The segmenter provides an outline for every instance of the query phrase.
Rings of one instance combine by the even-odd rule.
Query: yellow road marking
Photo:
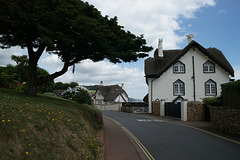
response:
[[[114,120],[113,119],[106,116],[103,116],[109,119],[121,127],[124,131],[126,133],[132,138],[143,152],[148,159],[149,160],[155,160],[153,157],[145,147],[132,133],[126,128],[121,124],[118,122]]]

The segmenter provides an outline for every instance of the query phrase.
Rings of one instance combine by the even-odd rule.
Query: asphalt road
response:
[[[214,136],[194,129],[172,123],[161,121],[154,121],[145,117],[139,115],[113,111],[103,111],[103,115],[104,115],[118,122],[132,133],[145,147],[156,160],[240,160],[240,145]]]

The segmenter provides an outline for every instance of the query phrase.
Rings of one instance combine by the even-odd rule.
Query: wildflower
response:
[[[29,153],[29,152],[25,152],[27,156]]]
[[[10,122],[10,120],[7,121]]]
[[[6,120],[2,120],[3,124],[5,121]]]
[[[31,144],[27,144],[30,146],[31,146]]]
[[[25,104],[28,105],[28,103]]]
[[[54,119],[51,120],[54,121]]]

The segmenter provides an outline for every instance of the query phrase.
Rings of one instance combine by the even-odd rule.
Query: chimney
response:
[[[163,39],[159,39],[158,48],[158,55],[159,57],[163,57],[163,51],[162,47]]]
[[[122,83],[121,88],[124,89],[124,83]]]
[[[194,34],[189,34],[187,35],[188,43],[189,44],[193,39],[194,41]]]

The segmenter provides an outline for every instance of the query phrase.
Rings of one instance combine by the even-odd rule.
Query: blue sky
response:
[[[236,79],[240,79],[240,55],[239,51],[240,41],[240,1],[238,0],[147,0],[100,0],[83,0],[92,4],[105,15],[112,17],[117,16],[120,25],[124,26],[124,30],[128,30],[137,35],[143,34],[147,41],[148,45],[152,46],[155,50],[158,44],[158,39],[163,37],[163,49],[183,49],[187,44],[186,35],[192,33],[195,35],[194,40],[206,48],[213,47],[217,48],[222,51],[225,56],[233,67],[235,71]],[[70,67],[68,72],[54,81],[67,82],[76,81],[82,85],[92,85],[99,84],[101,80],[106,85],[125,83],[125,89],[130,97],[142,99],[146,95],[148,91],[144,76],[144,58],[136,62],[132,63],[114,64],[105,61],[94,63],[89,60],[84,61],[77,65],[75,74],[72,74]],[[54,55],[44,54],[40,60],[38,65],[51,73],[61,69],[62,64],[58,57]],[[13,64],[8,53],[19,55],[27,54],[26,50],[22,50],[17,47],[6,50],[0,49],[0,65]],[[153,51],[149,53],[150,58],[153,54]]]

